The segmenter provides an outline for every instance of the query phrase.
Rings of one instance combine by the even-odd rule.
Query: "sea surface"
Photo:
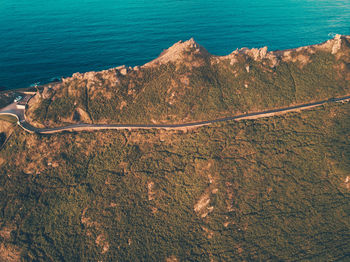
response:
[[[238,48],[268,46],[269,50],[286,49],[323,42],[337,34],[350,34],[350,0],[209,0],[29,0],[0,0],[0,87],[10,89],[26,87],[36,82],[44,83],[55,77],[68,76],[75,72],[97,71],[124,64],[130,66],[141,65],[157,57],[163,50],[180,40],[186,40],[192,37],[214,54],[225,55]]]

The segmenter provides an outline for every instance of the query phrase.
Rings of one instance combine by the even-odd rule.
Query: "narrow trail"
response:
[[[338,98],[333,98],[326,100],[283,108],[245,114],[211,120],[180,124],[74,124],[62,127],[48,128],[36,128],[25,121],[25,109],[19,109],[15,103],[12,104],[0,110],[0,114],[15,116],[18,120],[18,124],[25,130],[30,133],[47,134],[52,134],[62,132],[96,131],[97,130],[118,130],[127,129],[131,130],[140,129],[159,129],[172,130],[199,127],[221,122],[235,120],[237,121],[247,119],[255,119],[274,116],[291,112],[295,112],[321,106],[328,103],[339,102],[345,102],[350,101],[350,95]]]

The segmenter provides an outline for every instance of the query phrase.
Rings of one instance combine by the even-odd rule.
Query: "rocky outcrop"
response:
[[[342,41],[341,35],[336,35],[334,39],[333,40],[333,44],[331,53],[334,54],[335,54],[341,49]]]
[[[166,50],[163,51],[158,58],[144,65],[143,67],[151,67],[172,62],[174,63],[181,62],[192,59],[195,54],[198,57],[206,57],[210,56],[209,52],[203,47],[196,42],[192,37],[190,40],[186,41],[180,41],[176,43],[172,46]]]
[[[100,82],[104,82],[104,83],[112,86],[120,82],[119,77],[125,76],[131,71],[138,71],[139,67],[137,66],[133,68],[123,65],[117,67],[105,70],[99,71],[92,71],[84,73],[78,73],[80,72],[74,73],[71,77],[63,78],[62,79],[62,83],[65,84],[71,83],[73,81],[86,81],[89,88],[92,84],[96,85],[96,83]]]
[[[69,122],[103,123],[139,123],[145,121],[151,123],[181,123],[193,120],[201,120],[206,119],[207,115],[221,117],[230,113],[234,110],[240,113],[237,104],[250,110],[256,111],[268,107],[278,106],[281,101],[292,99],[293,103],[302,102],[305,94],[309,94],[311,99],[316,99],[320,95],[312,93],[311,86],[319,86],[320,90],[331,95],[342,92],[338,90],[330,91],[327,86],[341,86],[344,90],[350,88],[347,84],[350,77],[349,69],[350,57],[350,37],[338,35],[332,39],[318,45],[314,45],[287,50],[268,51],[267,47],[247,49],[247,48],[238,49],[226,56],[217,56],[209,54],[207,50],[192,39],[178,42],[165,51],[156,59],[142,66],[129,67],[121,66],[98,72],[76,73],[58,83],[49,84],[40,95],[36,96],[29,102],[26,114],[29,120],[36,119],[47,120],[48,125],[58,125],[61,120],[65,119]],[[292,94],[300,91],[301,95],[280,99],[270,98],[269,92],[277,92],[277,87],[286,90],[283,94]],[[305,79],[303,68],[308,67],[308,73],[312,75]],[[260,94],[254,102],[250,101],[259,91]],[[301,92],[301,90],[310,88],[309,92]],[[64,106],[69,112],[60,110]],[[46,111],[50,114],[39,114]]]
[[[125,66],[121,66],[123,67],[114,68],[106,70],[96,72],[94,71],[83,73],[75,73],[71,76],[73,77],[64,78],[62,79],[62,83],[68,83],[72,81],[73,80],[85,80],[89,82],[98,81],[103,80],[112,82],[116,82],[117,78],[117,73],[125,69]]]
[[[245,56],[251,58],[255,61],[261,61],[265,59],[270,61],[270,67],[275,67],[281,60],[285,61],[298,62],[303,66],[308,63],[310,59],[309,55],[314,54],[318,50],[329,52],[334,55],[338,53],[346,42],[350,42],[350,36],[337,35],[333,38],[321,44],[314,45],[302,47],[295,49],[281,51],[277,50],[277,51],[268,52],[268,48],[266,46],[262,48],[254,48],[250,49],[246,48],[237,49],[230,54],[226,56],[220,57],[215,58],[221,60],[229,59],[232,66],[239,61],[239,57]],[[249,72],[249,70],[246,71]]]
[[[333,38],[321,44],[302,47],[293,50],[275,51],[269,52],[267,46],[260,48],[254,48],[250,49],[246,48],[237,49],[227,56],[215,56],[210,54],[204,47],[200,45],[192,38],[186,41],[180,41],[162,52],[159,57],[142,66],[128,67],[124,65],[109,69],[97,72],[75,73],[70,77],[62,79],[62,83],[67,83],[73,80],[86,80],[89,87],[89,83],[95,83],[102,80],[107,81],[111,84],[114,83],[119,82],[118,76],[126,76],[131,71],[138,71],[143,68],[159,66],[160,65],[169,63],[190,62],[194,66],[200,66],[201,63],[197,63],[197,58],[210,58],[217,61],[229,59],[231,65],[237,63],[241,55],[252,58],[255,61],[269,60],[271,67],[275,67],[280,60],[292,61],[294,62],[299,60],[303,63],[307,62],[307,57],[292,58],[291,54],[294,52],[298,53],[305,51],[311,54],[315,52],[315,50],[322,50],[330,52],[332,54],[337,54],[342,47],[345,41],[350,41],[350,36],[343,36],[338,34]]]
[[[262,59],[266,58],[268,48],[266,46],[264,47],[259,49],[255,48],[250,49],[244,48],[240,50],[240,52],[245,54],[251,57],[256,61],[262,60]]]
[[[311,46],[309,47],[314,47],[315,49],[322,50],[329,52],[334,55],[338,53],[341,49],[343,45],[346,42],[350,41],[350,36],[344,36],[337,34],[334,38],[327,41],[323,43],[318,45]]]
[[[278,63],[278,56],[273,52],[268,52],[268,47],[264,46],[266,47],[258,48],[254,48],[250,49],[246,48],[237,49],[230,54],[226,56],[220,57],[216,57],[216,59],[223,60],[229,59],[230,63],[230,65],[233,65],[240,61],[240,57],[246,60],[247,57],[251,58],[255,61],[257,61],[268,60],[271,67],[275,67]],[[249,74],[249,66],[247,64],[246,68],[246,70]]]

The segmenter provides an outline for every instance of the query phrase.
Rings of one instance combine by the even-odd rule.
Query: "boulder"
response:
[[[338,34],[334,37],[333,41],[333,45],[331,53],[334,54],[335,54],[341,49],[342,41],[342,36],[339,34]]]
[[[128,71],[127,68],[122,68],[122,70],[121,68],[119,72],[123,75],[125,76],[126,75]]]

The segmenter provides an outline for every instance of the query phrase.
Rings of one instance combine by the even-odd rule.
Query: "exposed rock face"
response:
[[[69,82],[75,79],[76,80],[81,80],[94,81],[98,80],[97,78],[106,80],[115,81],[116,81],[116,72],[120,70],[124,69],[124,67],[120,68],[114,68],[97,72],[93,71],[84,73],[75,73],[71,76],[73,77],[63,78],[62,81],[64,83]]]
[[[337,34],[333,40],[333,45],[331,53],[334,54],[336,54],[341,48],[342,42],[341,35]]]
[[[127,72],[127,68],[122,68],[120,71],[121,74],[125,76],[126,75],[128,71]]]
[[[266,46],[262,48],[251,48],[253,49],[244,48],[238,49],[226,56],[215,58],[220,60],[225,59],[229,59],[231,66],[238,62],[238,58],[244,55],[248,56],[256,61],[261,61],[264,59],[269,59],[271,67],[275,67],[281,60],[286,61],[299,62],[303,66],[309,62],[309,57],[304,53],[314,54],[316,50],[321,50],[329,52],[334,55],[338,53],[345,41],[344,40],[350,41],[350,36],[337,35],[333,38],[321,44],[302,47],[292,50],[276,51],[268,52],[268,48]],[[249,72],[249,70],[246,71]]]
[[[75,112],[78,117],[77,121],[79,122],[92,123],[92,121],[89,116],[88,113],[81,108],[78,107]]]
[[[166,262],[178,262],[179,261],[175,256],[171,256],[171,257],[166,258]]]
[[[194,211],[202,217],[206,217],[209,212],[210,194],[206,193],[204,193],[196,203],[194,206]]]
[[[317,49],[327,51],[334,55],[338,53],[341,48],[343,44],[346,40],[349,41],[350,39],[350,37],[348,36],[344,36],[337,34],[334,38],[327,41],[321,44],[312,46],[310,47],[314,47]]]
[[[180,41],[165,51],[156,59],[142,66],[131,67],[121,66],[98,72],[76,73],[71,77],[63,79],[61,83],[53,83],[40,94],[30,100],[26,113],[27,119],[31,122],[37,119],[49,126],[61,125],[64,118],[68,122],[81,122],[101,124],[112,123],[139,123],[146,121],[153,124],[158,123],[182,123],[190,121],[206,119],[206,114],[219,117],[239,111],[237,101],[244,107],[254,111],[265,108],[266,104],[263,100],[269,101],[269,107],[277,106],[282,100],[268,98],[268,90],[275,92],[272,88],[275,84],[287,91],[283,94],[298,92],[310,86],[307,79],[302,77],[304,72],[300,71],[307,67],[313,75],[310,79],[314,85],[319,87],[326,92],[338,92],[337,90],[331,91],[323,85],[331,86],[338,80],[340,85],[349,90],[348,84],[350,77],[350,54],[350,37],[338,35],[332,39],[318,45],[314,45],[287,50],[268,51],[267,47],[249,49],[247,48],[238,49],[226,56],[218,56],[212,55],[192,39],[184,42]],[[254,96],[252,92],[260,92],[256,103],[250,103],[245,97]],[[293,97],[294,103],[301,101],[304,94]],[[60,105],[65,105],[68,112],[59,109]],[[294,84],[286,79],[298,78]],[[285,64],[291,65],[292,70],[285,69]],[[323,68],[318,61],[327,61]],[[309,92],[303,92],[317,98]],[[39,112],[51,112],[43,115]],[[327,75],[326,67],[330,73]],[[293,70],[298,72],[294,74]]]
[[[230,54],[226,56],[220,57],[215,58],[221,60],[229,59],[230,61],[230,65],[233,65],[239,61],[239,57],[249,57],[253,59],[255,61],[261,61],[265,59],[267,59],[270,61],[270,65],[271,67],[275,67],[278,63],[278,59],[277,55],[273,52],[268,52],[268,47],[264,46],[266,47],[260,48],[254,48],[250,49],[246,48],[237,49]],[[249,74],[249,66],[247,66],[246,70]]]
[[[150,182],[147,184],[148,194],[148,199],[149,201],[153,200],[155,196],[154,187],[154,182],[150,181],[152,182]]]
[[[266,46],[264,47],[259,49],[255,48],[249,49],[245,48],[241,49],[241,52],[246,54],[251,57],[256,61],[262,60],[262,59],[266,58],[268,48]]]
[[[43,99],[48,99],[50,96],[51,98],[52,92],[51,93],[52,89],[50,88],[44,88],[44,89],[41,95]]]
[[[119,78],[126,74],[127,70],[124,65],[119,67],[110,69],[97,72],[93,71],[84,73],[76,73],[69,77],[62,80],[62,85],[67,85],[69,94],[73,96],[79,95],[79,92],[83,92],[84,88],[86,87],[90,94],[95,95],[97,94],[96,90],[101,91],[106,98],[110,98],[112,96],[111,92],[102,87],[116,87],[120,82]]]
[[[175,63],[181,61],[186,60],[192,55],[197,55],[205,57],[210,55],[206,49],[197,43],[195,42],[193,38],[189,40],[184,42],[180,41],[176,43],[168,49],[162,52],[160,56],[154,60],[144,65],[144,67],[150,67],[168,63],[170,62],[174,62]]]
[[[152,67],[171,62],[175,63],[187,61],[192,63],[193,66],[200,66],[192,57],[195,56],[205,58],[211,58],[214,62],[219,60],[230,59],[230,64],[232,65],[238,62],[238,57],[245,55],[252,58],[256,61],[261,61],[264,59],[269,59],[271,67],[275,67],[280,60],[292,61],[294,62],[300,60],[301,64],[306,64],[308,61],[304,54],[303,57],[292,58],[291,54],[291,50],[268,52],[268,47],[256,48],[249,49],[245,48],[237,49],[227,56],[215,56],[210,54],[205,48],[200,45],[192,38],[190,40],[184,41],[180,41],[161,53],[159,57],[152,61],[140,67],[138,66],[128,68],[124,65],[109,69],[97,72],[75,73],[70,77],[61,79],[64,84],[75,79],[78,80],[87,80],[87,85],[88,87],[93,83],[102,79],[112,84],[119,81],[118,74],[122,76],[127,75],[129,71],[138,71],[144,67]],[[298,53],[304,51],[308,51],[311,55],[317,49],[331,52],[332,54],[336,54],[341,48],[345,38],[350,42],[350,36],[343,36],[338,34],[333,38],[321,44],[303,47],[298,48],[294,50]]]

